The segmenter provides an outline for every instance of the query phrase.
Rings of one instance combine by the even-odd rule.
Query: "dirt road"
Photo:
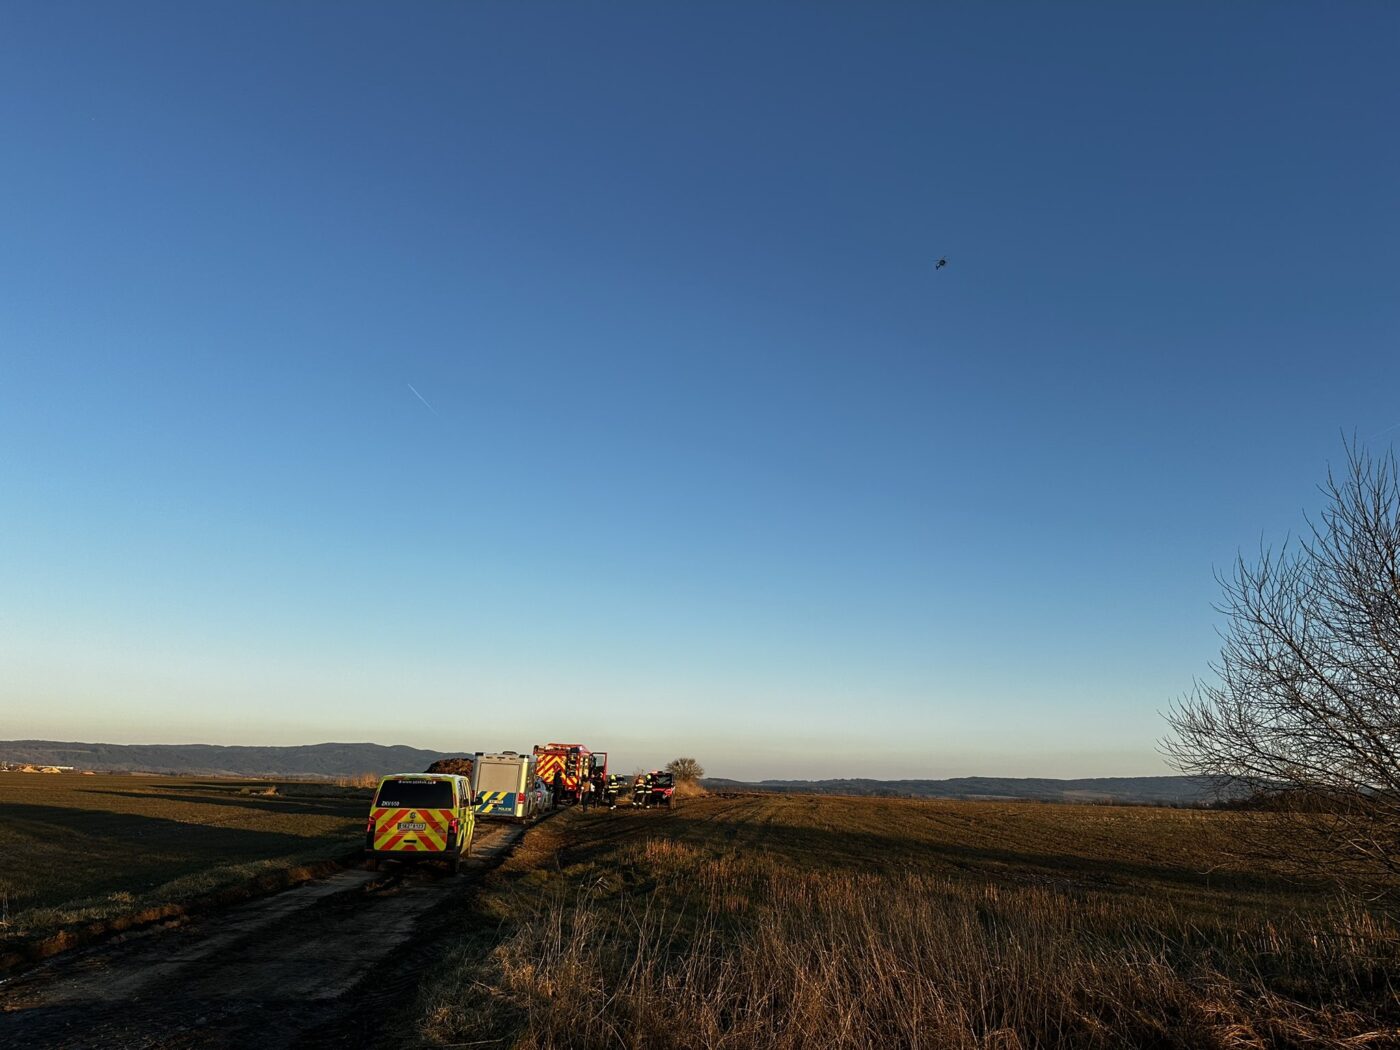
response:
[[[0,1044],[51,1047],[195,1048],[256,1046],[263,1049],[372,1044],[380,1035],[386,1015],[412,997],[427,944],[443,932],[432,925],[433,912],[470,892],[479,874],[495,864],[520,838],[523,828],[485,825],[478,833],[468,874],[456,878],[428,867],[379,872],[351,870],[176,928],[148,932],[60,958],[0,985]]]

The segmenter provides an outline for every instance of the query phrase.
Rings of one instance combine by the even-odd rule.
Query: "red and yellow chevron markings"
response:
[[[551,781],[556,771],[563,772],[565,767],[565,756],[561,754],[542,753],[537,756],[536,775],[547,782]]]
[[[425,809],[377,808],[373,810],[375,851],[440,852],[448,848],[448,825],[453,815],[452,809]]]

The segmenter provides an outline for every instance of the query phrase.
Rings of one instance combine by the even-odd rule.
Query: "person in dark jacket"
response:
[[[562,805],[564,777],[561,770],[556,770],[552,783],[552,808],[557,809]]]

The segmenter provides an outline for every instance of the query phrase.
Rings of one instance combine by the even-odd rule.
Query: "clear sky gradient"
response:
[[[1159,713],[1217,651],[1214,568],[1297,529],[1346,433],[1381,448],[1400,437],[1400,134],[1400,8],[1390,4],[744,4],[20,4],[6,11],[0,64],[0,737],[270,743],[358,740],[491,749],[566,737],[609,748],[628,768],[693,753],[717,776],[1119,775],[1162,772]]]

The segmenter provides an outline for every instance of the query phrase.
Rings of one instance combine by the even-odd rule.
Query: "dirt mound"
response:
[[[434,761],[424,772],[432,774],[456,774],[470,777],[473,767],[473,760],[465,757],[451,757]]]

